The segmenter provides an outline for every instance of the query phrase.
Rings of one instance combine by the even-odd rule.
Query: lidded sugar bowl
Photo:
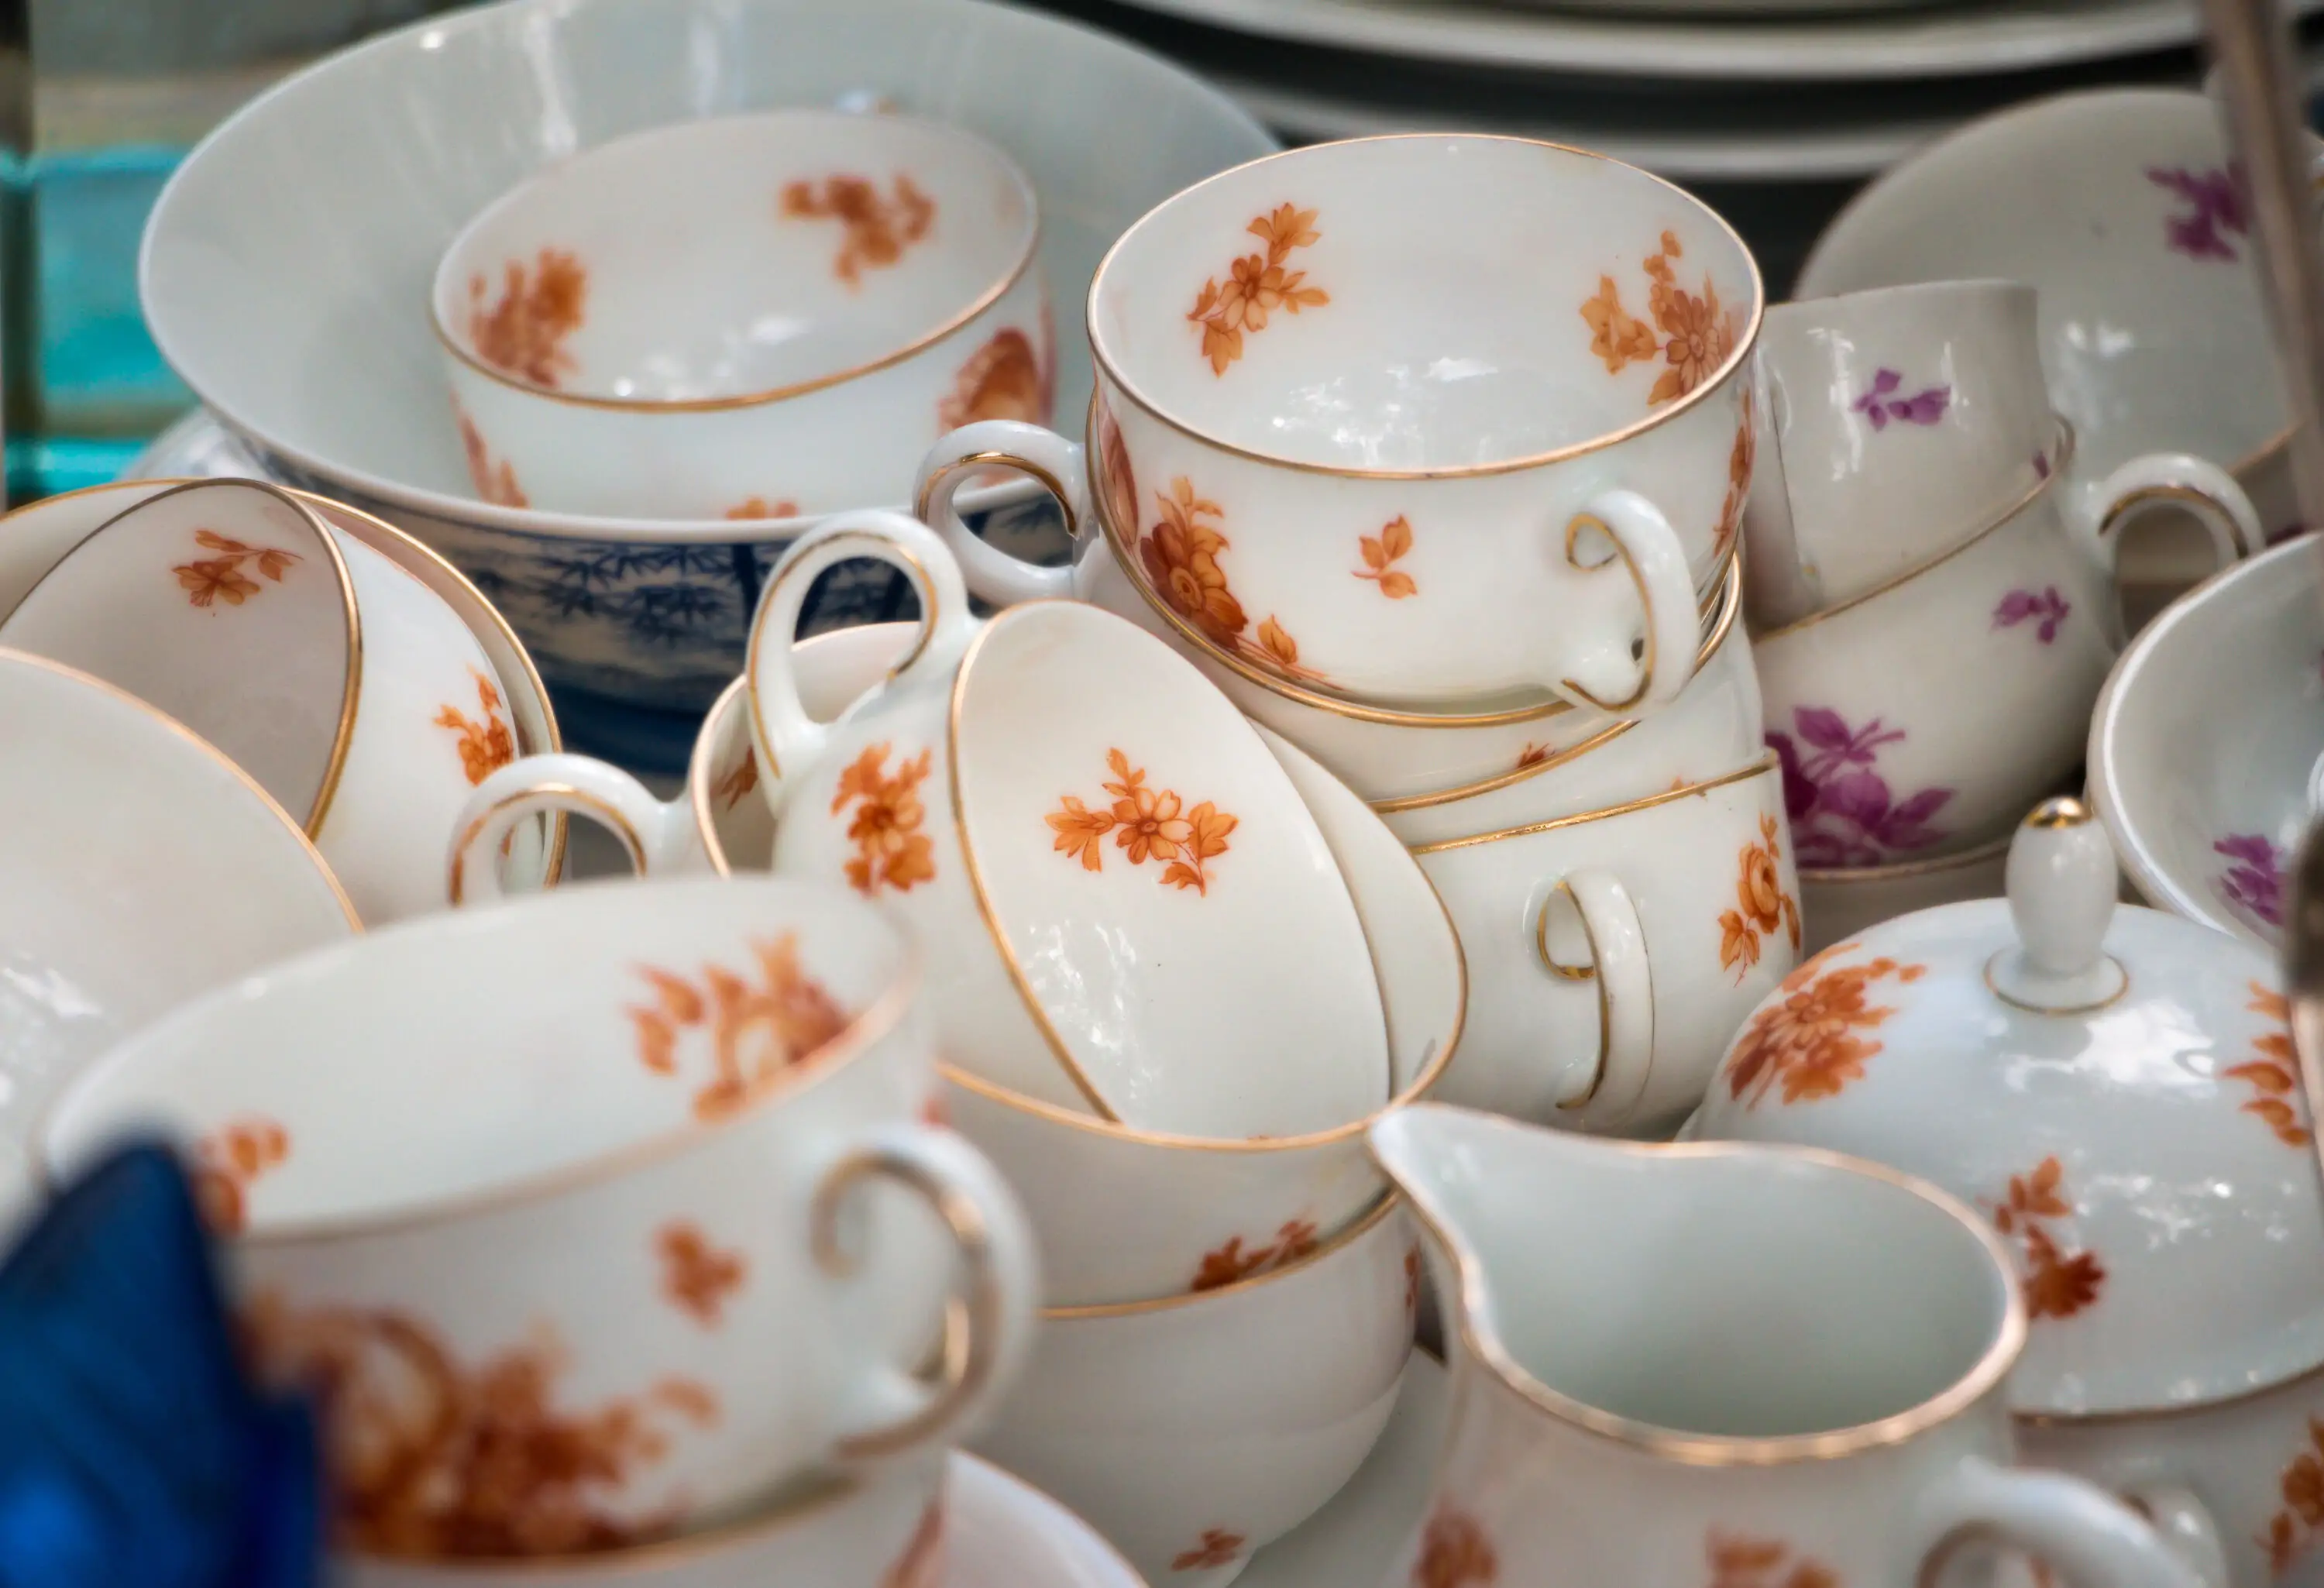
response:
[[[2324,1194],[2277,968],[2255,946],[2181,918],[2117,902],[2116,863],[2102,826],[2079,799],[2044,802],[2019,827],[2007,860],[2006,899],[1953,903],[1881,923],[1802,964],[1739,1031],[1685,1135],[1817,1145],[1884,1163],[1935,1182],[1989,1217],[2022,1278],[2032,1334],[2010,1391],[2026,1457],[2104,1482],[2144,1509],[2213,1583],[2260,1588],[2300,1563],[2324,1571]]]

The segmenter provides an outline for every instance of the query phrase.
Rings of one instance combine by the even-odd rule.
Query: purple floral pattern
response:
[[[1793,713],[1793,733],[1770,728],[1766,736],[1781,764],[1786,808],[1799,864],[1820,869],[1881,864],[1899,853],[1923,849],[1946,836],[1932,819],[1954,796],[1951,788],[1928,787],[1898,800],[1875,766],[1880,747],[1906,740],[1905,730],[1887,727],[1878,716],[1853,730],[1839,713],[1823,707],[1799,706]]]
[[[2054,586],[2048,586],[2039,592],[2024,589],[2014,589],[2005,596],[1994,613],[1994,628],[2013,628],[2029,622],[2037,623],[2036,637],[2044,646],[2052,642],[2070,611],[2070,605]]]
[[[2185,208],[2181,212],[2165,217],[2164,227],[2167,246],[2192,259],[2233,262],[2239,257],[2237,247],[2229,238],[2246,236],[2251,223],[2241,167],[2232,163],[2224,169],[2148,168],[2144,173],[2150,181],[2173,193]]]
[[[2218,889],[2227,901],[2270,927],[2282,927],[2284,853],[2263,835],[2229,835],[2213,843],[2213,851],[2232,863],[2218,879]]]
[[[1935,425],[1941,419],[1951,401],[1949,385],[1932,385],[1908,397],[1896,397],[1904,379],[1900,372],[1884,366],[1876,371],[1872,386],[1851,404],[1851,411],[1864,415],[1876,431],[1884,430],[1892,420],[1924,426]]]

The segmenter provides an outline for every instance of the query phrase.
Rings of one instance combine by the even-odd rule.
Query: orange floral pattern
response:
[[[679,1038],[683,1031],[705,1028],[711,1039],[712,1074],[694,1095],[694,1113],[703,1120],[717,1120],[738,1112],[778,1082],[790,1067],[810,1057],[845,1029],[849,1017],[821,986],[800,969],[795,933],[752,945],[761,984],[714,964],[702,967],[700,986],[670,972],[644,965],[636,968],[654,991],[653,1002],[626,1010],[638,1036],[640,1061],[654,1075],[678,1075]]]
[[[746,749],[741,759],[714,785],[713,797],[721,801],[720,808],[731,811],[745,795],[758,787],[759,780],[756,766],[755,753]]]
[[[1591,331],[1591,352],[1602,359],[1610,375],[1633,364],[1660,357],[1665,366],[1647,395],[1650,407],[1683,397],[1706,383],[1734,349],[1735,328],[1707,274],[1699,297],[1680,287],[1672,261],[1683,255],[1676,234],[1666,230],[1661,235],[1661,249],[1644,261],[1651,326],[1629,314],[1622,303],[1618,288],[1611,274],[1601,275],[1598,293],[1582,305],[1581,314]]]
[[[844,227],[843,244],[834,261],[834,274],[852,287],[859,286],[863,269],[895,265],[910,245],[926,237],[935,219],[936,204],[906,175],[899,172],[892,181],[892,197],[883,197],[872,182],[852,175],[826,177],[820,189],[806,180],[789,182],[781,190],[778,212],[788,219],[837,219]]]
[[[891,746],[884,742],[869,746],[841,773],[830,808],[832,815],[839,815],[852,802],[858,802],[846,836],[857,852],[844,866],[847,879],[860,892],[872,896],[883,886],[902,892],[936,877],[932,838],[922,830],[927,812],[917,789],[932,770],[932,752],[925,747],[916,758],[900,762],[891,777],[883,769]]]
[[[1137,539],[1138,495],[1134,470],[1120,428],[1101,393],[1095,401],[1094,411],[1101,508],[1118,533],[1133,540]]]
[[[1784,1103],[1811,1102],[1838,1094],[1849,1081],[1862,1078],[1864,1062],[1882,1050],[1882,1043],[1865,1035],[1898,1011],[1895,1008],[1868,1006],[1868,988],[1889,977],[1907,984],[1925,974],[1925,967],[1882,956],[1860,965],[1824,969],[1834,958],[1858,946],[1850,943],[1832,946],[1797,968],[1782,983],[1776,996],[1755,1013],[1727,1063],[1730,1096],[1754,1108],[1780,1080]]]
[[[730,521],[783,519],[798,516],[800,509],[792,498],[771,499],[754,494],[724,511],[723,517]]]
[[[2064,1252],[2043,1221],[2072,1217],[2076,1208],[2062,1193],[2062,1168],[2058,1158],[2046,1157],[2028,1176],[2011,1176],[2006,1199],[1993,1209],[1996,1228],[2023,1243],[2025,1267],[2024,1288],[2029,1315],[2033,1319],[2071,1317],[2097,1301],[2107,1273],[2091,1251]]]
[[[424,1322],[399,1311],[327,1308],[298,1312],[272,1295],[262,1295],[242,1317],[243,1334],[270,1377],[309,1389],[321,1401],[337,1546],[361,1552],[403,1557],[507,1557],[618,1548],[652,1529],[624,1525],[604,1515],[597,1499],[668,1454],[675,1418],[700,1426],[715,1423],[720,1410],[714,1392],[696,1380],[674,1378],[586,1411],[558,1408],[551,1393],[564,1363],[558,1343],[548,1331],[467,1369]]]
[[[491,504],[517,509],[528,508],[530,500],[518,481],[512,466],[505,459],[495,462],[485,439],[468,414],[456,403],[455,413],[472,483],[479,499]]]
[[[1224,284],[1213,277],[1205,282],[1187,319],[1201,328],[1201,351],[1218,376],[1244,355],[1243,333],[1261,331],[1276,310],[1292,314],[1330,302],[1328,292],[1305,283],[1305,272],[1287,270],[1286,263],[1293,252],[1320,240],[1313,226],[1318,213],[1286,203],[1251,221],[1245,230],[1264,241],[1266,250],[1233,260]]]
[[[1172,1571],[1211,1570],[1231,1565],[1240,1556],[1246,1541],[1243,1535],[1219,1528],[1207,1528],[1194,1547],[1181,1553],[1173,1559]]]
[[[941,1497],[930,1502],[905,1548],[882,1578],[881,1588],[937,1588],[944,1579],[943,1562],[944,1505]]]
[[[205,528],[195,531],[196,545],[217,554],[174,566],[172,569],[193,606],[210,609],[219,601],[236,607],[263,587],[248,575],[253,572],[279,585],[290,567],[302,560],[300,555],[277,549],[254,547]]]
[[[1760,839],[1741,848],[1737,896],[1739,908],[1723,912],[1719,919],[1722,935],[1720,968],[1735,970],[1737,985],[1759,961],[1761,938],[1784,931],[1795,952],[1802,943],[1802,928],[1797,901],[1783,889],[1779,865],[1782,852],[1778,824],[1772,815],[1762,814],[1759,824]]]
[[[1376,582],[1384,596],[1393,600],[1408,598],[1417,594],[1416,583],[1409,574],[1392,567],[1412,550],[1413,534],[1406,516],[1400,514],[1384,526],[1379,536],[1360,536],[1360,552],[1366,568],[1351,570],[1355,577]]]
[[[190,1179],[197,1205],[207,1226],[220,1236],[239,1233],[246,1223],[245,1191],[252,1183],[287,1158],[291,1141],[285,1128],[272,1119],[256,1117],[227,1124],[206,1135],[197,1143]]]
[[[670,1302],[708,1329],[720,1324],[724,1302],[745,1280],[746,1264],[742,1252],[715,1249],[696,1224],[678,1220],[663,1227],[656,1237],[656,1249],[663,1267],[663,1291]]]
[[[1296,677],[1320,680],[1321,675],[1299,664],[1297,644],[1271,614],[1249,636],[1249,616],[1233,594],[1218,556],[1231,545],[1213,522],[1222,512],[1217,503],[1197,496],[1186,476],[1177,476],[1169,494],[1157,494],[1161,517],[1138,542],[1138,559],[1149,586],[1168,607],[1219,647]]]
[[[2248,983],[2253,1000],[2246,1008],[2281,1027],[2254,1039],[2254,1058],[2224,1070],[2223,1076],[2247,1084],[2261,1094],[2241,1104],[2241,1111],[2259,1117],[2285,1146],[2305,1148],[2313,1138],[2301,1104],[2298,1063],[2289,1029],[2290,1010],[2287,998],[2255,983]]]
[[[497,688],[487,678],[471,669],[483,714],[482,721],[470,719],[453,705],[443,706],[431,723],[458,734],[458,749],[466,778],[471,786],[478,785],[493,771],[513,762],[515,751],[512,731],[500,714],[503,702]]]
[[[1052,408],[1051,383],[1030,337],[1021,329],[1004,328],[974,352],[957,375],[954,390],[939,405],[939,423],[946,429],[984,420],[1009,420],[1046,424]]]
[[[1102,786],[1114,801],[1093,810],[1074,795],[1061,796],[1060,809],[1045,818],[1056,836],[1053,850],[1078,858],[1087,872],[1102,870],[1102,838],[1111,833],[1133,866],[1151,859],[1164,865],[1161,882],[1205,895],[1211,876],[1205,863],[1226,853],[1239,819],[1206,800],[1187,809],[1176,791],[1148,788],[1143,769],[1132,769],[1121,750],[1111,749],[1106,759],[1116,778]]]
[[[2314,1544],[2319,1528],[2324,1528],[2324,1421],[2311,1416],[2308,1422],[2308,1447],[2296,1454],[2284,1468],[2278,1482],[2282,1506],[2271,1519],[2267,1530],[2255,1540],[2268,1552],[2272,1574],[2281,1576]]]
[[[538,385],[553,389],[576,367],[564,343],[584,323],[587,272],[574,253],[543,247],[530,270],[520,260],[504,263],[501,296],[487,306],[490,285],[484,273],[471,275],[468,292],[468,336],[474,354],[485,364]]]
[[[1715,1533],[1708,1539],[1706,1547],[1711,1574],[1710,1588],[1841,1588],[1840,1579],[1831,1569],[1778,1541],[1725,1536]]]
[[[1422,1267],[1422,1255],[1419,1246],[1416,1243],[1407,1247],[1403,1264],[1405,1281],[1405,1307],[1408,1316],[1417,1316]]]
[[[1739,532],[1748,503],[1756,456],[1756,430],[1754,423],[1754,396],[1747,387],[1743,399],[1742,412],[1729,459],[1729,481],[1720,519],[1714,530],[1713,555],[1721,558],[1732,548]]]
[[[1204,1255],[1189,1291],[1199,1293],[1235,1283],[1251,1277],[1280,1269],[1314,1252],[1318,1246],[1317,1227],[1313,1222],[1295,1219],[1283,1223],[1272,1243],[1246,1248],[1240,1236],[1232,1237],[1221,1247]]]
[[[1539,765],[1548,761],[1551,754],[1551,747],[1528,742],[1522,747],[1515,762],[1516,770]]]
[[[1441,1502],[1424,1528],[1421,1544],[1411,1574],[1412,1588],[1466,1588],[1472,1584],[1489,1584],[1497,1579],[1499,1562],[1489,1537],[1479,1519],[1449,1503]]]

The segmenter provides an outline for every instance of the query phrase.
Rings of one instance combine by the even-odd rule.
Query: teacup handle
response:
[[[1971,1455],[1935,1482],[1920,1498],[1921,1582],[1939,1582],[1944,1559],[1955,1548],[1974,1541],[1999,1541],[2057,1569],[2070,1588],[2206,1588],[2201,1577],[2125,1503],[2085,1481],[2059,1473],[2003,1467]]]
[[[2181,453],[2156,452],[2132,458],[2088,488],[2074,505],[2070,522],[2102,565],[2112,570],[2119,560],[2119,530],[2145,512],[2163,507],[2187,512],[2201,524],[2210,540],[2219,567],[2224,568],[2264,549],[2267,540],[2257,513],[2245,491],[2227,471],[2206,460]]]
[[[752,733],[766,799],[777,817],[792,780],[820,756],[830,731],[806,710],[795,669],[797,632],[805,601],[821,572],[842,562],[866,559],[885,563],[903,574],[912,586],[920,611],[912,646],[889,673],[884,688],[927,668],[955,665],[975,630],[959,567],[942,541],[925,525],[898,512],[874,509],[843,512],[825,520],[794,543],[772,571],[751,627],[746,660]]]
[[[960,1286],[946,1300],[942,1346],[942,1380],[934,1389],[890,1362],[875,1360],[850,1391],[835,1454],[843,1463],[862,1463],[891,1458],[919,1445],[956,1444],[967,1439],[1017,1373],[1038,1317],[1038,1280],[1033,1238],[1020,1204],[988,1158],[950,1130],[924,1124],[890,1122],[873,1128],[826,1170],[816,1187],[811,1222],[814,1257],[820,1269],[835,1279],[849,1277],[859,1260],[841,1241],[842,1211],[854,1189],[869,1180],[890,1180],[921,1197],[943,1222],[957,1251]]]
[[[691,808],[685,801],[663,803],[627,771],[593,758],[570,752],[528,755],[494,771],[473,789],[456,821],[447,857],[447,898],[450,906],[493,902],[505,896],[495,858],[508,835],[521,822],[538,814],[558,812],[592,820],[613,834],[638,875],[655,875],[692,867],[703,855]]]
[[[1605,699],[1569,676],[1552,686],[1582,704],[1614,716],[1642,714],[1675,699],[1693,673],[1699,644],[1697,605],[1692,573],[1682,542],[1659,507],[1634,491],[1612,488],[1592,498],[1563,525],[1562,556],[1575,568],[1626,572],[1644,616],[1644,647],[1633,690],[1622,699]],[[1613,547],[1613,557],[1595,562],[1583,561],[1586,540],[1593,530]],[[1626,653],[1598,672],[1615,673],[1630,662]]]
[[[2230,1588],[2230,1572],[2218,1525],[2208,1507],[2191,1492],[2176,1485],[2125,1490],[2123,1498],[2182,1559],[2200,1574],[2209,1588]]]
[[[1599,1045],[1595,1062],[1582,1086],[1557,1101],[1559,1110],[1583,1114],[1590,1123],[1614,1123],[1628,1114],[1644,1094],[1654,1052],[1655,1019],[1647,942],[1633,898],[1617,877],[1599,868],[1582,868],[1566,873],[1549,889],[1535,918],[1535,948],[1546,972],[1563,980],[1595,982],[1599,1009]],[[1589,952],[1587,963],[1567,964],[1551,950],[1552,912],[1571,908]]]
[[[969,475],[979,469],[1009,468],[1030,477],[1049,492],[1064,511],[1068,536],[1078,545],[1090,512],[1084,447],[1048,429],[1014,420],[984,420],[964,426],[941,438],[923,458],[914,485],[915,516],[937,531],[958,561],[977,596],[1000,606],[1033,599],[1070,597],[1074,594],[1073,568],[1031,565],[971,532],[954,509],[954,498]]]

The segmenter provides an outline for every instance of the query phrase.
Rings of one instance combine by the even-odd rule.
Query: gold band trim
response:
[[[1589,919],[1566,879],[1561,877],[1543,903],[1536,923],[1536,948],[1542,963],[1556,976],[1572,981],[1586,980],[1594,982],[1599,1017],[1600,1038],[1590,1083],[1581,1096],[1555,1104],[1560,1111],[1577,1111],[1586,1107],[1594,1099],[1604,1085],[1611,1057],[1611,1008],[1608,981],[1597,969],[1600,950]],[[1566,966],[1554,958],[1546,944],[1550,903],[1560,894],[1572,903],[1591,959],[1588,966]]]
[[[1080,535],[1078,518],[1065,484],[1046,467],[1019,454],[1001,449],[990,449],[964,456],[950,463],[928,480],[917,496],[913,516],[932,526],[931,512],[939,488],[960,473],[978,467],[1003,467],[1023,475],[1049,494],[1064,519],[1064,530],[1069,540],[1078,541]]]
[[[2072,461],[2078,442],[2071,423],[2059,416],[2053,434],[2053,448],[2047,456],[2047,468],[2020,496],[1965,540],[1941,554],[1894,576],[1849,598],[1779,626],[1753,634],[1754,644],[1762,644],[1806,629],[1866,604],[1968,552],[2012,522],[2061,479]]]
[[[567,782],[544,782],[502,796],[469,822],[459,835],[447,882],[448,904],[457,909],[464,901],[466,888],[465,868],[467,852],[487,826],[511,808],[535,803],[587,814],[611,831],[623,847],[633,871],[641,877],[648,873],[648,847],[626,816],[610,802]]]
[[[1863,868],[1797,869],[1796,875],[1803,886],[1836,887],[1859,883],[1878,883],[1963,869],[2006,854],[2014,840],[2014,833],[1972,849],[1927,860]]]
[[[1390,1187],[1359,1218],[1307,1253],[1283,1265],[1212,1288],[1134,1301],[1042,1307],[1039,1315],[1045,1322],[1068,1322],[1167,1312],[1233,1297],[1300,1274],[1341,1252],[1365,1237],[1407,1199],[1399,1192]]]
[[[1514,828],[1408,845],[1411,853],[1417,856],[1527,836],[1630,814],[1772,773],[1779,764],[1772,751],[1742,768],[1711,780],[1675,788],[1616,806],[1548,819]]]
[[[745,671],[723,689],[710,708],[689,758],[687,795],[693,812],[700,845],[712,870],[721,876],[733,875],[733,867],[717,833],[715,818],[710,802],[715,794],[715,759],[720,728],[729,713],[748,706],[739,698],[749,690],[751,674]],[[746,728],[743,752],[754,760],[759,752]]]
[[[1596,513],[1582,512],[1569,520],[1564,531],[1564,556],[1569,566],[1589,572],[1602,570],[1604,563],[1584,567],[1578,555],[1580,536],[1593,527],[1611,544],[1615,554],[1628,575],[1642,608],[1643,648],[1637,687],[1628,697],[1618,701],[1603,701],[1570,677],[1560,681],[1563,689],[1587,705],[1609,716],[1618,716],[1634,709],[1646,699],[1652,688],[1656,660],[1654,614],[1646,582],[1629,549],[1610,525]]]
[[[2136,487],[2112,503],[2097,526],[2096,534],[2101,540],[2151,507],[2175,504],[2199,517],[2207,518],[2225,511],[2219,501],[2209,493],[2181,484],[2157,484]]]
[[[1093,275],[1085,304],[1085,322],[1093,361],[1106,385],[1159,423],[1214,450],[1271,466],[1338,477],[1388,481],[1482,477],[1543,466],[1609,448],[1674,420],[1725,390],[1749,358],[1760,332],[1766,304],[1764,282],[1753,251],[1723,217],[1674,184],[1637,167],[1595,152],[1545,140],[1503,134],[1465,133],[1424,134],[1399,133],[1348,139],[1262,156],[1212,176],[1166,199],[1131,225],[1110,247]],[[1486,464],[1407,470],[1366,469],[1286,458],[1227,442],[1168,412],[1139,393],[1111,354],[1099,321],[1098,303],[1115,258],[1165,211],[1195,192],[1273,162],[1298,160],[1318,148],[1391,142],[1517,144],[1603,162],[1660,188],[1724,235],[1743,263],[1751,307],[1748,323],[1721,365],[1693,391],[1614,431],[1542,453]]]

